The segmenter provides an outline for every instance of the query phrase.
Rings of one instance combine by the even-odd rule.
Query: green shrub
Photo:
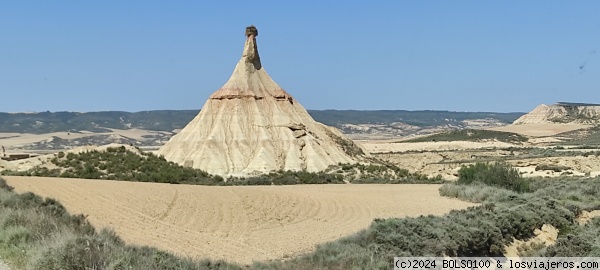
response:
[[[512,190],[501,189],[481,183],[475,183],[468,185],[462,185],[448,184],[444,185],[439,189],[440,195],[448,197],[457,198],[466,201],[477,203],[482,203],[488,201],[498,201],[504,198],[510,198],[510,196],[515,196],[518,194]]]
[[[14,188],[8,185],[4,179],[2,178],[0,178],[0,190],[8,191],[10,191],[8,192],[13,191]]]
[[[53,238],[52,245],[37,254],[35,260],[29,263],[28,268],[37,270],[48,269],[106,269],[108,265],[111,246],[104,243],[101,238],[95,237],[95,235],[62,234],[60,238]]]
[[[23,226],[13,225],[5,222],[3,228],[3,232],[0,236],[0,243],[5,245],[18,246],[23,246],[30,242],[34,237],[32,231],[27,228]]]
[[[497,131],[488,130],[466,129],[460,130],[449,130],[439,133],[425,136],[404,141],[405,142],[425,142],[448,141],[456,141],[460,140],[471,141],[482,141],[495,140],[504,142],[515,143],[522,143],[527,141],[529,139],[527,137],[516,133]]]
[[[392,164],[369,164],[367,165],[358,163],[354,164],[340,164],[330,167],[330,170],[341,169],[341,177],[350,183],[359,184],[370,184],[374,183],[385,184],[424,183],[429,184],[445,182],[441,176],[430,178],[425,175],[418,173],[412,173],[407,170]],[[380,161],[374,160],[373,162],[382,162]]]
[[[519,256],[522,257],[542,257],[541,253],[542,254],[546,252],[546,244],[542,242],[536,241],[534,241],[530,243],[526,243],[517,247],[517,251]]]
[[[525,255],[571,257],[599,256],[600,252],[600,218],[596,218],[585,226],[579,226],[573,221],[583,210],[590,211],[600,209],[600,202],[598,198],[600,194],[600,177],[590,179],[569,177],[549,181],[545,179],[533,179],[530,186],[532,193],[518,193],[506,190],[497,190],[497,188],[481,184],[465,185],[447,184],[440,189],[440,193],[447,196],[482,202],[486,205],[491,205],[490,209],[507,209],[514,213],[499,220],[506,225],[511,224],[518,224],[505,232],[516,237],[524,237],[519,231],[526,231],[531,228],[535,228],[544,224],[550,224],[558,228],[559,232],[557,243],[546,248],[535,247],[527,247],[521,252]],[[498,194],[492,194],[495,188]]]
[[[547,248],[544,253],[542,253],[543,256],[562,257],[600,257],[600,218],[594,218],[589,223],[584,226],[578,226],[573,229],[567,234],[560,237],[555,244]]]
[[[563,170],[567,170],[571,169],[571,168],[567,166],[557,165],[543,164],[539,164],[541,165],[537,165],[535,168],[536,171],[545,170],[551,170],[555,172],[562,172]]]
[[[518,192],[527,192],[531,191],[528,180],[524,179],[520,174],[518,170],[505,163],[500,162],[492,164],[482,163],[477,163],[473,165],[464,166],[458,171],[459,178],[457,181],[458,184],[482,183],[487,185],[500,187]]]
[[[222,176],[211,175],[201,170],[182,166],[150,153],[134,153],[122,146],[115,148],[109,147],[106,151],[102,152],[94,150],[80,153],[71,153],[59,155],[50,161],[61,169],[50,170],[45,167],[37,166],[25,172],[19,172],[5,171],[4,174],[9,175],[56,177],[151,182],[178,184],[218,185],[283,185],[306,184],[339,184],[353,181],[349,175],[345,182],[345,173],[357,169],[362,178],[355,183],[443,183],[441,177],[432,179],[417,173],[411,173],[407,170],[390,164],[382,165],[372,164],[368,165],[358,164],[340,164],[329,168],[331,172],[279,171],[257,176],[241,178],[232,177],[225,181]]]

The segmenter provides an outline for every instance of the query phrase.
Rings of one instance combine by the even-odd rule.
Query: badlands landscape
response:
[[[155,113],[167,121],[133,120],[133,115],[115,112],[119,119],[102,121],[101,113],[88,115],[64,113],[4,114],[0,142],[2,146],[0,211],[0,256],[18,269],[389,269],[393,256],[600,256],[598,211],[600,207],[600,105],[562,102],[540,106],[525,114],[384,111],[351,112],[355,119],[341,123],[335,112],[312,112],[337,119],[328,125],[320,122],[266,73],[258,53],[256,26],[248,26],[242,56],[228,81],[211,95],[197,114],[169,112],[169,116],[185,114],[188,120],[177,126],[164,123],[182,123],[181,118],[171,120],[159,111]],[[86,125],[72,119],[100,117]],[[152,129],[143,123],[158,123]]]
[[[20,176],[3,176],[7,183],[18,193],[32,192],[40,196],[58,200],[72,214],[83,214],[94,227],[114,230],[127,245],[155,247],[185,258],[221,260],[254,268],[257,262],[284,262],[283,266],[269,266],[284,269],[289,261],[299,260],[318,251],[317,247],[360,232],[371,225],[374,220],[436,215],[442,216],[450,211],[485,204],[485,200],[460,199],[462,195],[449,196],[440,191],[441,184],[368,184],[261,186],[197,186],[81,179]],[[595,122],[553,122],[537,109],[508,124],[475,128],[445,129],[425,135],[414,135],[391,139],[395,135],[389,133],[386,138],[365,139],[369,134],[361,134],[362,138],[355,140],[356,145],[362,148],[369,158],[433,178],[439,175],[451,183],[459,179],[459,169],[480,162],[508,162],[523,177],[542,182],[593,177],[600,174],[598,129]],[[17,147],[42,142],[50,136],[57,137],[58,133],[42,134],[11,133],[3,135],[2,142],[11,147],[11,151],[37,155],[33,157],[2,162],[3,173],[26,172],[37,167],[59,168],[50,161],[61,153],[83,153],[91,151],[103,151],[121,144],[95,145],[68,145],[59,149],[36,151]],[[546,222],[532,230],[531,236],[504,243],[503,252],[505,256],[525,256],[524,247],[537,246],[551,247],[559,240],[558,225]],[[583,206],[575,218],[588,222],[600,214],[600,205],[595,206]],[[143,139],[145,134],[156,134],[157,131],[134,130],[112,131],[131,138]],[[155,153],[153,148],[147,149],[125,145],[128,150]],[[82,136],[76,133],[62,136]],[[91,132],[86,136],[97,136]]]

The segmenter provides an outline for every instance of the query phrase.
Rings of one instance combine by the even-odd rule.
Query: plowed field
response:
[[[255,260],[269,260],[295,256],[303,252],[309,252],[318,244],[337,239],[368,227],[374,218],[414,216],[432,214],[443,214],[452,209],[464,208],[472,204],[438,196],[439,185],[325,185],[221,187],[74,179],[23,177],[4,177],[19,192],[31,191],[41,196],[56,198],[73,214],[86,214],[91,223],[98,228],[111,227],[127,242],[132,244],[149,245],[190,257],[221,259],[241,263],[249,263]]]

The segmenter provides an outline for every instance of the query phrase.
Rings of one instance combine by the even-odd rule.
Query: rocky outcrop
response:
[[[353,163],[358,161],[362,150],[347,151],[349,147],[357,147],[338,131],[315,121],[298,101],[273,81],[262,66],[258,52],[256,41],[257,29],[252,26],[246,29],[246,40],[242,56],[229,80],[218,90],[211,95],[200,112],[180,133],[176,135],[159,150],[158,154],[162,155],[168,160],[187,166],[202,169],[210,173],[225,176],[240,176],[264,173],[276,170],[298,170],[321,171],[332,165],[340,163]]]
[[[530,112],[522,116],[513,122],[513,124],[523,124],[546,123],[567,123],[590,124],[600,124],[600,105],[590,104],[566,103],[560,103],[552,105],[546,105],[544,104],[540,105]]]

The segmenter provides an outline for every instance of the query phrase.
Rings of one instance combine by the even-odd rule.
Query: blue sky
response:
[[[242,53],[245,26],[253,24],[259,29],[258,43],[263,65],[272,78],[308,109],[405,110],[427,110],[525,112],[542,103],[550,104],[559,101],[600,103],[600,1],[255,1],[131,1],[0,1],[0,111],[9,112],[37,111],[96,111],[112,110],[133,111],[164,109],[200,109],[209,95],[226,82]]]

